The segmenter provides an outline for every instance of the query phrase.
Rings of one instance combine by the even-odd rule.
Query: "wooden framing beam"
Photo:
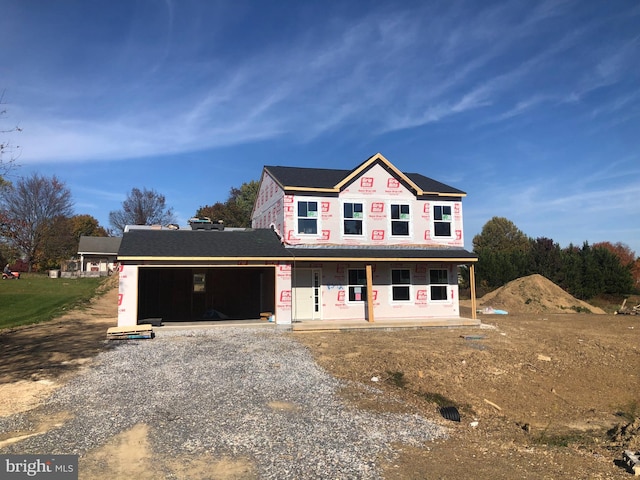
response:
[[[373,323],[374,321],[373,301],[372,274],[372,268],[371,264],[367,264],[366,267],[367,296],[367,313],[368,311],[367,319],[369,323]]]
[[[469,269],[470,281],[471,295],[471,299],[472,319],[475,320],[477,319],[476,295],[475,274],[475,265],[471,263]]]

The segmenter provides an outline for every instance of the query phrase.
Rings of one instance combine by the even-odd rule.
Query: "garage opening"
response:
[[[161,318],[165,321],[195,321],[236,320],[259,319],[261,313],[267,311],[274,312],[275,304],[275,271],[273,267],[219,267],[197,268],[143,268],[139,269],[138,298],[138,320],[153,318]]]

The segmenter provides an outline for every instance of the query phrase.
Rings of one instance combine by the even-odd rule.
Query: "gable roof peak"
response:
[[[370,157],[358,166],[353,169],[344,179],[335,186],[339,190],[351,182],[355,178],[362,174],[377,164],[379,164],[392,175],[404,183],[408,187],[414,191],[416,195],[420,195],[424,194],[423,189],[401,171],[380,153],[377,153]]]
[[[357,178],[376,165],[380,165],[391,175],[397,179],[418,196],[428,195],[465,196],[464,192],[419,174],[414,174],[402,172],[385,157],[379,151],[351,170],[320,168],[273,166],[265,166],[263,174],[267,174],[286,192],[305,192],[338,193]]]

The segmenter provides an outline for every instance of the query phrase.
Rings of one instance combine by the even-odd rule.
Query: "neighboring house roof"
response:
[[[277,166],[264,166],[265,171],[286,191],[309,191],[337,193],[370,168],[376,164],[380,165],[419,196],[428,195],[461,196],[466,196],[465,192],[417,173],[405,173],[400,171],[383,156],[379,152],[352,170],[293,167]]]
[[[459,260],[463,262],[476,261],[477,257],[468,251],[457,248],[429,248],[407,247],[374,248],[364,247],[350,248],[323,246],[311,247],[284,247],[276,233],[270,229],[248,229],[240,231],[135,230],[124,233],[118,256],[118,260],[181,260],[200,261],[223,260],[279,260],[283,261],[304,260],[318,261],[323,258],[330,262],[342,259],[367,260],[398,260],[426,261],[441,260]]]
[[[105,237],[81,236],[79,241],[78,254],[91,254],[116,255],[119,249],[122,239],[121,237]]]

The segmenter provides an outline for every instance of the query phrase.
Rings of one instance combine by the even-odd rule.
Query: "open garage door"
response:
[[[138,295],[138,321],[151,318],[161,318],[165,321],[196,321],[260,319],[260,312],[274,311],[275,303],[275,271],[273,267],[235,267],[140,267],[139,272]]]

